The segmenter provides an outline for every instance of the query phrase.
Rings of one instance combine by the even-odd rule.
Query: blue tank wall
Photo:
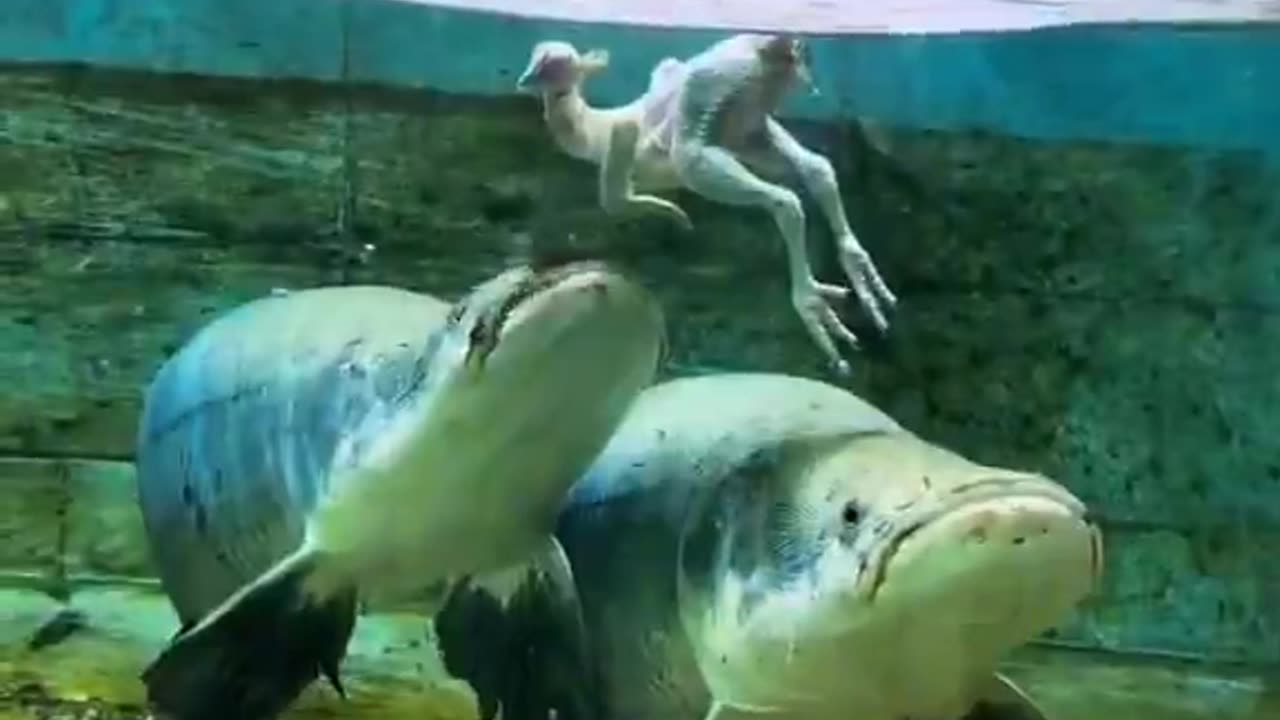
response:
[[[983,128],[1027,137],[1115,139],[1198,144],[1215,147],[1280,149],[1280,24],[1232,29],[1094,26],[1014,33],[946,36],[871,36],[818,39],[813,60],[824,91],[820,97],[796,98],[789,114],[819,118],[860,114],[895,124],[938,129]],[[0,60],[27,62],[84,62],[121,67],[235,76],[353,80],[481,94],[507,94],[534,41],[555,37],[612,50],[613,68],[590,86],[591,99],[604,103],[625,101],[642,89],[657,58],[694,53],[723,33],[534,21],[385,0],[150,0],[8,0],[0,6]]]

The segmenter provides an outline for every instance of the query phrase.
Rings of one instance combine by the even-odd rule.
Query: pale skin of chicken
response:
[[[766,209],[772,216],[785,244],[793,306],[835,372],[846,376],[851,368],[837,348],[838,340],[857,350],[858,338],[840,319],[830,303],[846,298],[851,289],[880,332],[888,330],[886,315],[898,302],[849,225],[832,165],[825,157],[803,146],[771,115],[794,86],[811,85],[803,42],[795,37],[739,33],[686,60],[666,58],[655,66],[646,92],[626,105],[602,108],[591,107],[581,94],[585,81],[608,66],[608,51],[598,49],[580,53],[567,42],[546,41],[536,44],[517,87],[541,95],[544,119],[557,146],[568,155],[597,165],[600,203],[610,213],[639,213],[667,217],[683,229],[692,230],[691,220],[678,205],[651,192],[684,188],[721,204]],[[852,288],[821,282],[814,277],[805,240],[805,214],[798,194],[786,186],[766,179],[790,172],[798,177],[823,214],[838,249],[838,258]]]

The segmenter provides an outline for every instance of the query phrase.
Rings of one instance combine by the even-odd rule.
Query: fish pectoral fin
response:
[[[570,639],[575,645],[574,651],[578,657],[586,659],[586,629],[580,600],[571,564],[563,547],[555,537],[549,537],[535,560],[535,571],[540,574],[540,589],[551,601],[549,609],[568,625],[561,629],[570,635]]]
[[[187,631],[178,634],[142,674],[152,709],[181,720],[225,719],[260,720],[280,714],[320,673],[345,697],[338,670],[355,625],[357,598],[355,588],[345,585],[317,591],[313,581],[323,567],[323,556],[304,547],[231,596]]]
[[[542,551],[521,566],[458,583],[433,621],[444,667],[452,675],[469,683],[476,695],[481,720],[493,720],[500,715],[507,720],[598,720],[603,717],[597,704],[600,694],[594,691],[596,669],[590,660],[581,608],[567,557],[558,542],[551,539]]]
[[[980,698],[962,720],[1048,720],[1047,714],[1042,711],[1021,688],[1008,677],[1000,673],[995,673],[985,688]]]
[[[469,575],[453,583],[433,617],[437,650],[445,670],[450,676],[469,683],[476,698],[479,720],[494,720],[500,711],[501,687],[505,674],[507,636],[505,608],[497,595],[482,585],[476,584]]]

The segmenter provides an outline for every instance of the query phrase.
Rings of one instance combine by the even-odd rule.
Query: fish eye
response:
[[[844,522],[851,525],[855,525],[861,520],[862,516],[861,510],[855,502],[849,502],[844,505],[842,512],[842,518]]]
[[[462,303],[456,303],[450,311],[446,319],[446,323],[450,325],[457,325],[462,319],[465,309]]]

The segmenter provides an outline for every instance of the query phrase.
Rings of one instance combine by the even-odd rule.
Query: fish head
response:
[[[532,50],[527,66],[517,80],[517,89],[523,92],[559,94],[573,90],[592,74],[607,67],[610,55],[606,50],[594,49],[580,54],[572,44],[562,41],[543,41],[536,44]]]
[[[681,613],[714,696],[727,704],[779,710],[808,703],[843,701],[882,709],[886,717],[959,717],[1005,653],[1061,622],[1097,584],[1101,570],[1101,537],[1081,501],[1062,485],[1043,475],[978,464],[902,430],[796,442],[761,454],[705,499],[686,526],[681,552]]]
[[[612,403],[621,394],[629,399],[651,383],[666,347],[665,318],[657,299],[646,287],[602,262],[578,260],[513,267],[476,286],[453,306],[440,337],[433,362],[444,369],[431,375],[449,376],[456,385],[481,386],[508,405],[556,402],[567,411],[577,404]]]
[[[489,376],[514,373],[532,380],[535,367],[561,372],[576,366],[623,370],[634,365],[643,368],[645,376],[653,372],[659,352],[665,344],[665,319],[656,298],[645,287],[605,263],[587,260],[529,264],[510,268],[475,287],[452,306],[444,331],[455,351],[454,358],[462,371]]]
[[[475,502],[491,502],[498,516],[511,506],[512,477],[530,494],[521,506],[530,517],[536,515],[549,531],[557,508],[571,484],[602,448],[638,394],[653,381],[666,346],[664,314],[657,300],[643,285],[601,262],[582,260],[515,266],[480,284],[454,304],[445,323],[432,340],[424,403],[429,402],[432,434],[449,439],[448,458],[451,467],[468,468],[472,476],[489,476],[491,485],[473,484]]]

